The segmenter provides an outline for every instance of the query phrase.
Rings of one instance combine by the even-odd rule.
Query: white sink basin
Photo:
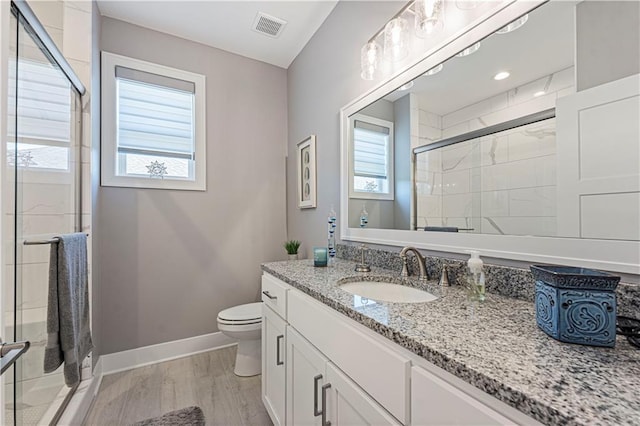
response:
[[[352,294],[371,299],[382,301],[401,303],[418,303],[429,302],[437,299],[438,297],[425,291],[415,288],[393,283],[385,282],[357,281],[359,282],[350,282],[340,285],[340,288]]]

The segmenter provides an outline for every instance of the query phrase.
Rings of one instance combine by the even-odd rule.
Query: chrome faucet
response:
[[[419,268],[419,280],[425,281],[429,278],[427,277],[426,264],[426,259],[416,248],[407,246],[402,249],[399,256],[402,260],[403,264],[402,268],[401,277],[409,277],[408,265],[407,252],[412,251],[417,260]]]

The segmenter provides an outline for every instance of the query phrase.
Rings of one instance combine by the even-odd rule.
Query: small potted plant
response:
[[[287,252],[289,256],[289,260],[297,260],[298,258],[298,250],[301,244],[301,242],[297,240],[289,240],[284,243],[284,247]]]

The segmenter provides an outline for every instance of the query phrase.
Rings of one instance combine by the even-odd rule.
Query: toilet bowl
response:
[[[246,377],[261,374],[261,339],[262,317],[262,302],[239,305],[223,310],[218,314],[217,321],[219,331],[228,336],[238,341],[237,352],[234,370],[235,375]]]

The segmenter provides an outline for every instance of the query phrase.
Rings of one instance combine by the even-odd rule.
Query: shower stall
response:
[[[11,6],[8,69],[1,74],[7,78],[6,115],[6,131],[1,183],[2,209],[2,289],[3,311],[1,336],[6,341],[30,341],[30,348],[2,375],[4,390],[3,424],[13,425],[55,424],[74,389],[65,386],[61,367],[54,373],[44,374],[44,351],[47,338],[46,322],[50,244],[45,244],[52,236],[82,230],[81,175],[82,95],[85,89],[64,58],[26,3],[16,0]]]

